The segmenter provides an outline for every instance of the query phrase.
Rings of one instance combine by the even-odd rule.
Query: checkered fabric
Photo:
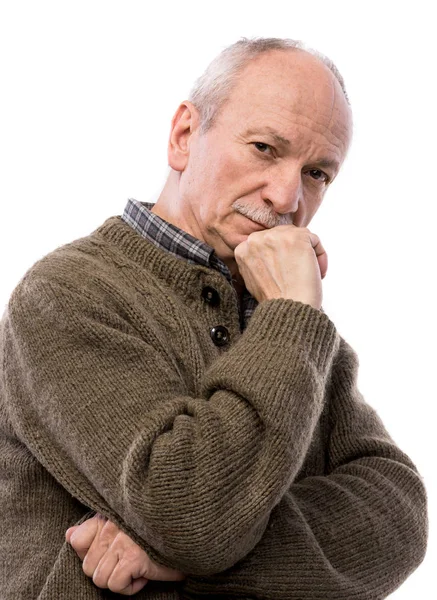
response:
[[[123,220],[142,236],[156,246],[172,254],[193,264],[198,264],[220,271],[232,284],[232,276],[227,266],[217,256],[213,248],[173,225],[167,222],[157,215],[151,212],[154,203],[144,203],[131,198],[127,203],[122,216]],[[242,330],[246,327],[258,303],[246,289],[243,295],[241,320]]]

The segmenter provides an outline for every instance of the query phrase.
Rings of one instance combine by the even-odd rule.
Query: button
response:
[[[219,325],[214,327],[210,330],[210,334],[213,341],[215,345],[220,347],[228,344],[229,340],[229,333],[227,328],[221,325]]]
[[[215,307],[219,305],[220,301],[220,297],[218,292],[213,288],[209,286],[207,286],[202,289],[202,294],[201,294],[205,301],[211,305],[213,307]]]

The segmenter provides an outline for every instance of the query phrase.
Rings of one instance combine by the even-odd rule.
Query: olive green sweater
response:
[[[98,511],[119,525],[156,560],[190,575],[182,584],[148,583],[137,599],[258,598],[277,600],[378,600],[392,593],[424,559],[428,532],[426,491],[413,462],[395,445],[378,416],[357,391],[357,357],[325,313],[300,302],[280,299],[260,303],[243,335],[240,331],[236,293],[223,275],[211,269],[187,263],[150,244],[116,216],[88,236],[58,249],[34,265],[15,288],[3,317],[0,332],[0,599],[5,600],[92,600],[117,596],[96,586],[82,573],[80,560],[64,539],[66,529]],[[209,332],[216,324],[228,328],[230,344],[217,348]],[[219,303],[207,303],[202,292],[207,285],[218,292]]]

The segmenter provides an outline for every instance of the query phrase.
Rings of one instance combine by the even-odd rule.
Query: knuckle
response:
[[[138,561],[138,560],[147,556],[145,552],[140,548],[136,545],[133,545],[125,549],[124,556],[125,559],[130,562]]]
[[[70,540],[70,544],[73,549],[77,552],[78,552],[82,549],[78,541],[72,536]]]
[[[107,545],[111,544],[114,539],[116,538],[117,534],[117,530],[114,530],[109,527],[107,529],[106,525],[101,531],[99,537],[99,543],[104,544],[102,545]]]
[[[311,233],[308,228],[304,227],[299,227],[301,228],[297,228],[291,232],[292,237],[299,239],[300,238],[307,238]]]
[[[128,536],[122,532],[119,532],[116,536],[112,541],[111,545],[111,549],[119,555],[124,554],[130,550],[131,548],[135,548],[136,546]]]
[[[304,240],[308,239],[309,235],[309,232],[306,230],[302,228],[301,228],[295,232],[293,232],[293,235],[291,239],[296,240]]]
[[[89,541],[82,536],[80,531],[78,530],[74,532],[70,539],[70,544],[76,552],[79,552],[85,550],[90,547],[89,546]]]
[[[253,232],[249,235],[247,239],[247,243],[252,245],[261,243],[264,237],[269,234],[272,230],[268,230],[264,232],[258,232],[260,231]]]
[[[112,521],[106,520],[102,529],[102,532],[105,532],[105,534],[110,535],[115,535],[120,531],[117,525],[115,525]]]
[[[239,258],[243,256],[246,250],[247,245],[247,241],[241,243],[237,246],[236,247],[234,251],[234,256],[237,258]]]

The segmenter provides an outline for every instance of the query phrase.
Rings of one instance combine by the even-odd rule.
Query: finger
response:
[[[117,587],[117,589],[124,589],[131,581],[145,576],[148,580],[161,581],[181,581],[185,579],[185,575],[178,570],[161,565],[153,561],[148,555],[123,533],[120,533],[101,562],[104,563],[108,555],[111,553],[118,555],[119,559],[109,579],[109,583]]]
[[[72,526],[74,527],[70,527],[66,532],[65,536],[66,542],[70,543],[70,539],[72,534],[77,530],[78,526]]]
[[[133,595],[139,592],[148,583],[148,579],[143,577],[137,579],[132,582],[131,587],[132,588],[128,595]],[[121,593],[125,595],[123,591]]]
[[[96,586],[104,589],[109,587],[109,581],[113,573],[116,568],[119,561],[118,554],[110,548],[102,557],[94,571],[93,576],[93,581]],[[112,591],[119,591],[114,589],[108,588]],[[131,581],[130,576],[127,580]]]
[[[75,527],[74,531],[70,534],[70,538],[69,542],[82,561],[84,559],[98,532],[100,520],[94,517]]]
[[[133,580],[127,587],[117,592],[117,593],[121,595],[130,596],[134,595],[140,591],[148,583],[148,579],[141,577],[141,578]],[[113,591],[110,587],[109,590]]]
[[[144,576],[144,574],[136,577],[139,568],[124,560],[119,560],[111,571],[107,582],[107,586],[111,591],[122,594],[127,595],[135,593],[133,590],[141,584],[134,584],[139,580],[143,582],[143,583],[139,589],[142,589],[149,579]]]
[[[185,579],[185,574],[179,571],[156,563],[149,558],[150,563],[147,570],[146,574],[149,580],[158,581],[181,581]]]
[[[93,577],[94,573],[103,557],[110,547],[114,540],[117,536],[119,531],[118,527],[110,521],[104,521],[100,520],[97,533],[94,538],[83,561],[82,567],[85,574],[89,577]]]
[[[319,264],[322,280],[326,276],[328,267],[328,256],[326,252],[325,253],[317,257],[317,259]]]
[[[312,246],[317,258],[319,266],[322,280],[326,275],[328,267],[328,257],[326,251],[323,246],[321,242],[319,237],[311,232],[309,232]]]
[[[96,586],[103,588],[107,588],[116,593],[121,593],[128,595],[135,593],[144,587],[148,580],[145,576],[150,565],[150,561],[146,553],[140,548],[123,532],[119,532],[114,540],[101,559],[94,571],[93,580]],[[85,570],[92,570],[92,564],[89,568],[85,563]],[[141,581],[135,582],[137,579],[141,579]]]

